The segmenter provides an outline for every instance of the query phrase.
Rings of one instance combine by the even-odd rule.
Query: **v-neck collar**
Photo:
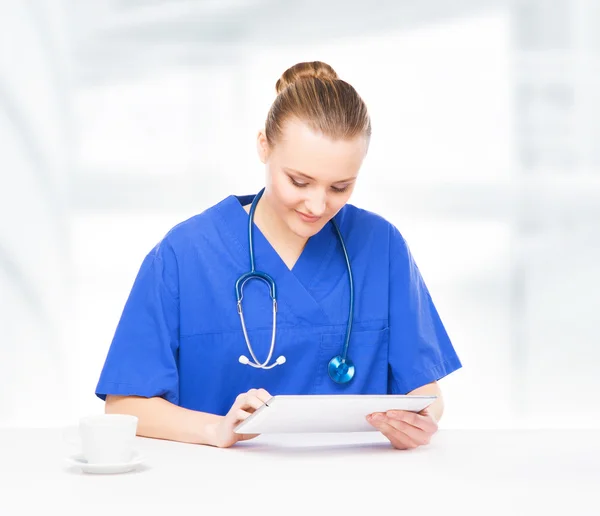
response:
[[[337,238],[329,222],[315,235],[309,239],[291,271],[255,223],[253,227],[254,249],[256,270],[269,274],[277,284],[279,303],[285,303],[298,318],[314,323],[325,320],[330,323],[330,319],[310,292],[310,288],[322,273],[335,247]],[[221,203],[219,212],[231,233],[246,256],[244,273],[250,269],[248,230],[249,215],[242,206],[252,202],[254,195],[239,196],[231,195]]]

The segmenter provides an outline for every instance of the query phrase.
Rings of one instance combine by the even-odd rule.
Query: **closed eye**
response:
[[[348,189],[350,185],[347,185],[343,187],[338,187],[332,186],[331,188],[334,192],[338,193],[342,193],[348,190]]]
[[[302,182],[296,179],[290,175],[288,175],[288,177],[290,181],[295,187],[299,188],[303,188],[307,187],[309,183],[307,182]],[[342,187],[331,186],[331,190],[335,193],[343,193],[347,191],[350,186],[350,184],[348,184]]]
[[[307,183],[303,183],[296,180],[293,177],[289,176],[288,176],[292,184],[297,187],[302,188],[307,186],[309,184]]]

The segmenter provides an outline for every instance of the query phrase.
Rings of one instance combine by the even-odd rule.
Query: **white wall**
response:
[[[69,245],[67,196],[70,134],[68,108],[72,95],[69,89],[69,74],[63,31],[64,18],[60,3],[49,0],[45,2],[0,2],[0,391],[0,422],[46,420],[50,421],[65,417],[71,387],[68,382],[68,348],[63,337],[67,320],[69,281]]]
[[[20,49],[19,59],[0,45],[0,251],[8,252],[22,273],[0,263],[1,357],[0,424],[53,424],[103,409],[93,393],[119,314],[143,256],[172,225],[232,193],[250,193],[260,188],[264,173],[255,154],[255,136],[273,99],[275,81],[286,68],[298,61],[318,59],[328,62],[363,95],[371,111],[374,127],[372,145],[352,202],[381,213],[397,225],[408,239],[465,367],[442,382],[448,407],[444,420],[445,426],[599,426],[600,420],[586,395],[568,404],[570,394],[600,391],[598,332],[595,313],[600,303],[600,238],[593,222],[600,219],[599,165],[587,142],[599,127],[586,113],[595,105],[588,85],[599,78],[575,66],[593,53],[587,35],[600,23],[574,26],[578,43],[567,52],[530,51],[514,40],[514,25],[528,19],[509,7],[410,27],[322,42],[318,40],[278,45],[257,44],[215,46],[212,59],[163,60],[134,72],[115,56],[114,68],[99,60],[97,65],[112,73],[101,80],[83,80],[70,87],[66,43],[59,40],[61,16],[48,17],[16,4],[0,13],[0,33]],[[559,169],[552,137],[572,127],[579,160]],[[567,77],[576,102],[571,107],[551,104],[543,94],[558,76]],[[136,42],[141,62],[147,63],[158,43],[148,40]],[[26,133],[9,115],[16,103],[29,128]],[[40,39],[41,21],[46,39],[52,33],[57,40],[51,51]],[[543,159],[533,169],[524,156],[536,151]],[[522,104],[522,84],[531,86],[530,104]],[[22,276],[34,291],[29,298],[23,294]],[[38,151],[40,167],[33,167],[32,147]],[[78,36],[86,43],[84,26],[78,23]],[[36,306],[41,306],[47,318],[36,318]],[[76,62],[90,72],[94,62]],[[592,9],[579,1],[578,10]]]

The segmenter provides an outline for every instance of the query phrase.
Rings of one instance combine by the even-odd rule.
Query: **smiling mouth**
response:
[[[311,216],[299,211],[296,211],[303,220],[309,222],[315,222],[321,218],[322,217],[312,216]]]

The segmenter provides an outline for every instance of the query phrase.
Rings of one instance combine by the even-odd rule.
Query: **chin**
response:
[[[302,238],[306,238],[307,239],[315,235],[321,231],[325,224],[321,223],[313,224],[304,223],[296,220],[289,224],[288,226],[293,233]]]

